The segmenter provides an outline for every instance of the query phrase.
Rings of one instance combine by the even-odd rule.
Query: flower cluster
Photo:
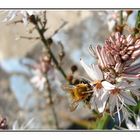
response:
[[[23,22],[24,25],[27,26],[31,19],[32,14],[33,15],[37,15],[41,13],[41,11],[25,10],[27,11],[23,10],[24,11],[20,10],[22,11],[9,11],[7,15],[4,19],[3,22],[9,22],[14,20],[17,16],[21,16],[22,20],[20,21]]]
[[[7,119],[5,118],[0,118],[0,129],[8,129]]]
[[[33,69],[33,73],[34,75],[31,79],[31,84],[32,82],[35,86],[37,88],[41,91],[43,91],[43,90],[45,87],[46,80],[46,76],[45,75],[50,71],[52,71],[53,67],[52,67],[50,59],[46,56],[45,57],[41,57],[39,63],[31,67],[35,68]]]
[[[90,96],[92,92],[92,96],[88,100],[90,104],[91,108],[96,110],[100,113],[103,113],[104,111],[109,112],[112,116],[116,114],[116,112],[118,117],[120,124],[123,119],[127,119],[129,117],[134,113],[131,109],[130,111],[129,105],[133,106],[137,105],[137,103],[136,98],[133,97],[135,96],[139,96],[140,92],[138,88],[139,84],[138,86],[139,81],[138,80],[140,76],[140,65],[137,61],[140,55],[140,39],[136,39],[131,35],[127,35],[129,36],[122,35],[118,32],[117,32],[113,34],[107,39],[102,47],[98,45],[95,47],[90,47],[90,50],[94,57],[97,61],[97,63],[90,66],[86,65],[82,59],[80,61],[81,64],[88,75],[90,79],[88,83],[84,85],[90,85],[90,90],[84,91],[83,90],[79,91],[79,95],[84,95],[90,93]],[[79,101],[84,101],[85,103],[85,98],[83,98]],[[79,83],[78,85],[75,85],[75,87],[78,87]]]

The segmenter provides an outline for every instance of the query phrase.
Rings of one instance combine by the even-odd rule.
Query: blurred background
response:
[[[29,129],[43,129],[47,130],[56,129],[53,115],[51,109],[50,105],[48,104],[47,97],[46,93],[38,90],[31,84],[30,80],[32,75],[30,69],[22,63],[32,63],[40,57],[43,47],[43,45],[40,40],[35,40],[21,39],[17,38],[21,35],[28,36],[27,30],[30,28],[30,24],[27,28],[22,24],[8,24],[3,21],[8,11],[0,11],[0,116],[6,118],[10,129],[15,125],[19,127],[23,124],[29,123]],[[70,67],[73,65],[77,65],[78,67],[77,75],[86,75],[83,70],[79,64],[80,58],[83,58],[87,64],[93,63],[94,61],[93,57],[90,54],[88,49],[90,45],[94,46],[98,44],[103,44],[105,39],[109,36],[114,23],[113,20],[113,15],[111,10],[109,11],[102,10],[98,11],[78,10],[69,11],[61,10],[47,10],[47,24],[48,30],[45,34],[46,38],[52,35],[60,26],[64,21],[68,23],[52,37],[53,41],[52,49],[55,54],[56,49],[55,49],[57,42],[61,41],[64,47],[65,53],[66,54],[63,60],[63,67],[66,73],[70,73]],[[53,85],[53,96],[54,105],[60,129],[87,129],[90,125],[88,120],[92,119],[92,112],[86,107],[81,107],[81,105],[73,112],[70,111],[69,106],[70,103],[67,97],[67,92],[62,90],[61,85],[65,84],[64,80],[58,72],[58,79],[63,79],[59,81],[52,81]],[[131,26],[135,26],[136,12],[135,10],[128,20],[128,24]],[[37,32],[33,32],[32,36],[37,36]]]

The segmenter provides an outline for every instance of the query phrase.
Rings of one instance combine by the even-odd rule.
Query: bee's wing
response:
[[[79,103],[78,101],[76,101],[72,102],[72,104],[70,106],[70,110],[71,112],[76,111],[74,110],[78,107]]]
[[[78,78],[76,79],[80,79],[81,82],[90,83],[92,81],[80,75],[76,77]]]
[[[62,85],[62,89],[67,90],[65,91],[69,91],[73,89],[75,87],[72,85],[68,85],[64,84],[66,85]]]

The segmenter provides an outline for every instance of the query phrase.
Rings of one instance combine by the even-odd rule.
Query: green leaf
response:
[[[140,12],[139,10],[136,18],[136,22],[135,26],[136,28],[140,28]]]
[[[104,113],[102,117],[97,119],[96,124],[96,129],[108,129],[109,125],[109,123],[112,119],[108,113]],[[113,123],[112,125],[114,125]],[[112,126],[111,125],[111,127],[112,127]]]

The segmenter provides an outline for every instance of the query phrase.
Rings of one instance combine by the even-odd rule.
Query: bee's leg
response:
[[[93,90],[88,90],[90,91],[86,91],[82,92],[83,94],[87,93],[91,93],[95,91]]]

